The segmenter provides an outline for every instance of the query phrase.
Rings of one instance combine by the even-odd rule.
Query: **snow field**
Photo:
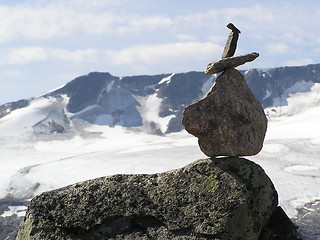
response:
[[[102,133],[97,137],[93,138],[84,134],[60,140],[38,140],[32,134],[32,126],[46,117],[42,110],[51,99],[44,99],[34,100],[29,107],[17,110],[0,120],[0,199],[11,197],[23,199],[28,199],[42,192],[61,187],[77,182],[108,175],[119,174],[152,173],[161,172],[185,166],[193,161],[205,157],[199,149],[196,138],[183,131],[177,133],[160,136],[131,131],[122,127],[115,127],[92,125],[84,130],[88,133]],[[293,94],[288,100],[289,105],[281,110],[281,114],[273,116],[269,121],[264,147],[258,155],[245,157],[262,166],[275,185],[279,195],[280,204],[291,218],[296,214],[296,208],[300,207],[306,203],[320,198],[320,84],[315,84],[310,92]],[[140,101],[150,101],[145,104],[144,114],[148,115],[150,121],[155,121],[162,130],[166,128],[166,121],[162,122],[158,115],[159,109],[159,100],[154,96],[147,99],[140,99]],[[6,215],[20,210],[11,209]],[[275,112],[279,113],[279,108],[274,108]]]

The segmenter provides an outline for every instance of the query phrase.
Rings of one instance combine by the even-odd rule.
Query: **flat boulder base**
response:
[[[219,76],[215,83],[204,98],[195,102],[187,107],[183,114],[182,123],[187,131],[198,138],[200,148],[208,157],[221,156],[248,156],[258,154],[262,148],[265,135],[267,128],[267,119],[263,109],[247,85],[244,78],[240,72],[232,68],[229,68]]]
[[[246,62],[250,62],[256,59],[259,55],[259,54],[254,52],[249,54],[234,57],[230,57],[224,58],[220,60],[211,62],[207,65],[205,72],[207,74],[213,74],[221,72],[228,68],[234,68],[241,65],[245,64]]]
[[[44,193],[34,198],[31,202],[25,219],[17,236],[17,240],[81,239],[180,239],[222,239],[235,240],[240,239],[257,240],[277,206],[277,194],[271,181],[260,166],[244,158],[216,158],[196,161],[180,169],[169,171],[164,173],[148,175],[118,175],[100,178],[79,183],[63,188]]]

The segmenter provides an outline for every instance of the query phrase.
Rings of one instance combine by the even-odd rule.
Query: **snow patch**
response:
[[[283,153],[289,150],[286,146],[282,144],[272,143],[265,143],[263,147],[264,151],[268,153]]]
[[[21,217],[25,216],[27,209],[27,207],[25,206],[9,206],[9,210],[4,212],[1,216],[2,217],[7,217],[11,216],[15,214],[19,217]]]
[[[164,117],[160,117],[159,114],[161,107],[162,99],[158,97],[156,93],[154,94],[144,98],[137,98],[140,104],[140,108],[139,106],[141,116],[144,121],[144,123],[150,124],[151,123],[155,124],[159,128],[162,133],[165,133],[168,127],[168,125],[171,119],[175,117],[175,115],[171,115]]]
[[[146,111],[144,116],[145,116],[146,121],[151,122],[157,122],[157,121],[159,118],[159,112],[161,104],[162,99],[157,97],[157,95],[155,94],[148,96],[146,103],[145,104]]]
[[[113,87],[114,83],[114,79],[112,82],[107,85],[106,93],[107,91],[107,93],[110,92],[110,91]]]
[[[285,91],[281,96],[274,99],[273,106],[275,107],[279,107],[288,105],[288,98],[289,98],[294,94],[301,94],[303,93],[312,91],[312,87],[316,84],[311,81],[306,81],[302,80],[302,81],[296,83],[287,89]]]
[[[286,171],[294,174],[308,176],[315,176],[320,177],[320,170],[319,168],[315,166],[305,165],[292,165],[294,166],[289,166],[284,169]]]
[[[39,98],[31,101],[29,106],[12,111],[10,114],[0,119],[0,133],[2,137],[6,136],[7,137],[16,137],[20,138],[32,134],[33,130],[32,126],[41,121],[47,117],[46,113],[42,112],[42,109],[46,107],[56,99],[53,98]]]
[[[292,94],[286,99],[287,105],[288,106],[284,106],[267,108],[265,110],[266,115],[272,120],[282,120],[292,116],[300,118],[313,117],[317,117],[314,115],[320,115],[320,108],[319,110],[320,102],[320,83],[315,83],[311,88],[309,92],[300,92]],[[308,110],[311,109],[311,111]]]
[[[248,71],[247,69],[244,73],[244,75],[247,75],[249,73],[251,73],[249,72],[253,70],[250,69]]]
[[[171,80],[171,78],[176,74],[174,73],[169,76],[164,78],[158,83],[159,85],[164,83],[169,84]]]
[[[70,118],[74,118],[77,117],[77,116],[90,111],[98,107],[99,108],[100,106],[96,104],[88,106],[83,109],[79,111],[74,113],[69,113],[71,112],[66,111],[66,115]]]
[[[263,99],[264,100],[269,97],[271,96],[272,92],[271,92],[267,90],[265,95]]]

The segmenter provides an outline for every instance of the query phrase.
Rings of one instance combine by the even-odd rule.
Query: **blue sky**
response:
[[[231,21],[241,30],[236,56],[254,51],[260,53],[260,57],[253,62],[240,67],[244,69],[302,65],[320,63],[320,31],[318,27],[320,20],[320,0],[298,1],[253,1],[249,0],[243,1],[236,0],[224,1],[202,0],[196,1],[184,0],[67,0],[46,1],[42,0],[17,1],[0,1],[0,54],[0,104],[39,95],[64,84],[78,76],[94,71],[109,72],[116,76],[153,74],[194,71],[203,71],[208,62],[220,59],[229,31],[225,26]]]

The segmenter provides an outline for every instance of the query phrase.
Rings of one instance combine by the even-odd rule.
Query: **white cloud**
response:
[[[208,39],[209,41],[218,44],[216,43],[221,43],[225,44],[227,41],[227,36],[222,36],[216,35],[214,36],[209,36]]]
[[[178,34],[177,36],[176,34],[176,39],[180,40],[181,41],[196,41],[197,39],[198,38],[192,35],[184,34]]]
[[[256,51],[261,53],[261,58],[253,62],[253,67],[259,66],[270,67],[270,62],[278,66],[287,60],[294,59],[298,56],[316,59],[314,48],[318,48],[319,42],[319,37],[314,29],[314,25],[310,24],[320,17],[319,13],[287,3],[271,4],[263,3],[254,5],[244,4],[245,7],[237,8],[208,7],[206,11],[194,8],[187,11],[185,7],[178,11],[165,11],[170,7],[177,6],[177,3],[169,3],[166,9],[162,7],[157,10],[153,2],[145,0],[134,3],[128,0],[67,0],[60,0],[50,1],[34,0],[32,1],[17,1],[23,3],[0,4],[0,42],[10,49],[0,51],[2,55],[1,64],[25,64],[43,61],[58,60],[62,62],[79,63],[93,63],[85,65],[104,71],[105,66],[100,62],[109,62],[108,71],[116,71],[127,74],[132,74],[131,69],[139,69],[144,72],[153,67],[153,74],[157,72],[156,66],[166,72],[171,72],[173,67],[177,69],[194,69],[194,62],[200,63],[220,59],[224,44],[230,31],[225,25],[229,22],[233,22],[242,32],[240,36],[237,53],[244,53]],[[21,47],[29,44],[33,46],[45,46],[45,48],[40,47]],[[127,64],[126,70],[121,68],[121,64]],[[153,11],[143,10],[144,9],[153,9]],[[274,54],[279,54],[275,59]]]
[[[0,69],[0,79],[18,79],[24,77],[25,73],[25,72],[21,71],[23,70],[17,69]]]
[[[78,63],[85,62],[95,62],[98,57],[98,51],[94,49],[89,49],[81,50],[83,49],[73,50],[58,49],[52,48],[47,48],[49,49],[33,46],[28,47],[23,47],[17,48],[7,49],[2,52],[3,57],[0,64],[7,65],[14,65],[19,64],[17,65],[27,64],[46,61],[49,60],[60,60],[68,62],[74,62]]]
[[[283,43],[274,43],[266,45],[266,53],[270,55],[280,55],[288,53],[290,50],[289,46],[287,44]]]
[[[92,12],[87,12],[83,10],[78,10],[70,9],[57,6],[33,7],[27,7],[15,6],[17,7],[0,6],[0,15],[2,16],[2,20],[0,23],[0,41],[5,42],[14,39],[27,39],[34,40],[49,39],[55,37],[69,36],[79,31],[87,33],[98,33],[110,30],[118,21],[119,17],[112,14],[104,13],[106,14],[95,14]]]
[[[125,64],[129,65],[132,64],[162,64],[162,62],[169,62],[173,63],[177,61],[179,62],[192,61],[198,61],[211,59],[210,56],[216,56],[221,55],[222,47],[212,43],[208,42],[179,42],[175,43],[170,43],[154,45],[138,45],[130,47],[117,51],[107,51],[107,55],[111,62],[118,65]]]
[[[71,50],[57,49],[49,49],[48,52],[52,58],[54,58],[60,60],[68,61],[73,62],[95,62],[97,59],[98,51],[94,49],[79,50],[69,51]]]
[[[6,42],[19,39],[40,40],[69,36],[79,33],[93,35],[91,34],[118,33],[123,34],[129,32],[142,31],[152,31],[158,28],[168,27],[172,24],[172,20],[168,17],[163,16],[151,15],[144,16],[131,13],[117,12],[110,10],[101,1],[97,1],[79,5],[76,1],[71,1],[71,4],[64,4],[59,1],[56,3],[51,1],[51,4],[35,5],[22,5],[8,6],[0,5],[0,15],[2,20],[0,22],[0,42]],[[100,9],[101,5],[105,7]]]
[[[43,48],[37,47],[19,47],[21,48],[16,48],[10,49],[6,51],[6,56],[4,59],[6,64],[23,64],[35,62],[39,62],[47,59],[48,57],[47,53],[46,52]]]
[[[239,26],[246,26],[247,29],[255,29],[257,25],[259,25],[262,23],[271,22],[276,20],[276,14],[268,8],[258,4],[248,7],[238,8],[234,8],[216,9],[212,8],[205,12],[199,12],[190,14],[180,15],[175,19],[183,26],[189,27],[204,28],[204,26],[211,29],[211,33],[217,31],[221,32],[223,29],[227,32],[225,27],[228,22],[232,22]]]
[[[212,37],[217,36],[227,36],[229,30],[224,26],[229,22],[233,22],[242,32],[240,36],[240,40],[247,39],[255,40],[256,44],[264,45],[279,41],[287,46],[281,45],[275,45],[281,54],[289,52],[288,46],[304,47],[307,45],[315,45],[318,38],[317,32],[314,29],[314,25],[310,24],[320,17],[315,11],[306,11],[306,10],[287,2],[283,2],[276,5],[258,4],[247,7],[236,8],[210,9],[205,12],[198,12],[191,14],[187,14],[176,17],[174,22],[177,24],[176,29],[181,29],[187,31],[195,31],[199,28],[199,33],[203,36],[210,34]],[[273,51],[270,44],[269,51]]]
[[[139,16],[132,16],[128,15],[130,16],[123,16],[123,18],[124,24],[117,27],[117,32],[118,32],[122,34],[129,32],[137,31],[142,30],[155,30],[158,28],[167,27],[173,24],[172,20],[168,17],[158,16],[143,16],[145,17]]]
[[[286,61],[283,64],[286,66],[299,66],[311,64],[315,63],[313,61],[313,59],[309,58],[302,58],[298,59]]]

